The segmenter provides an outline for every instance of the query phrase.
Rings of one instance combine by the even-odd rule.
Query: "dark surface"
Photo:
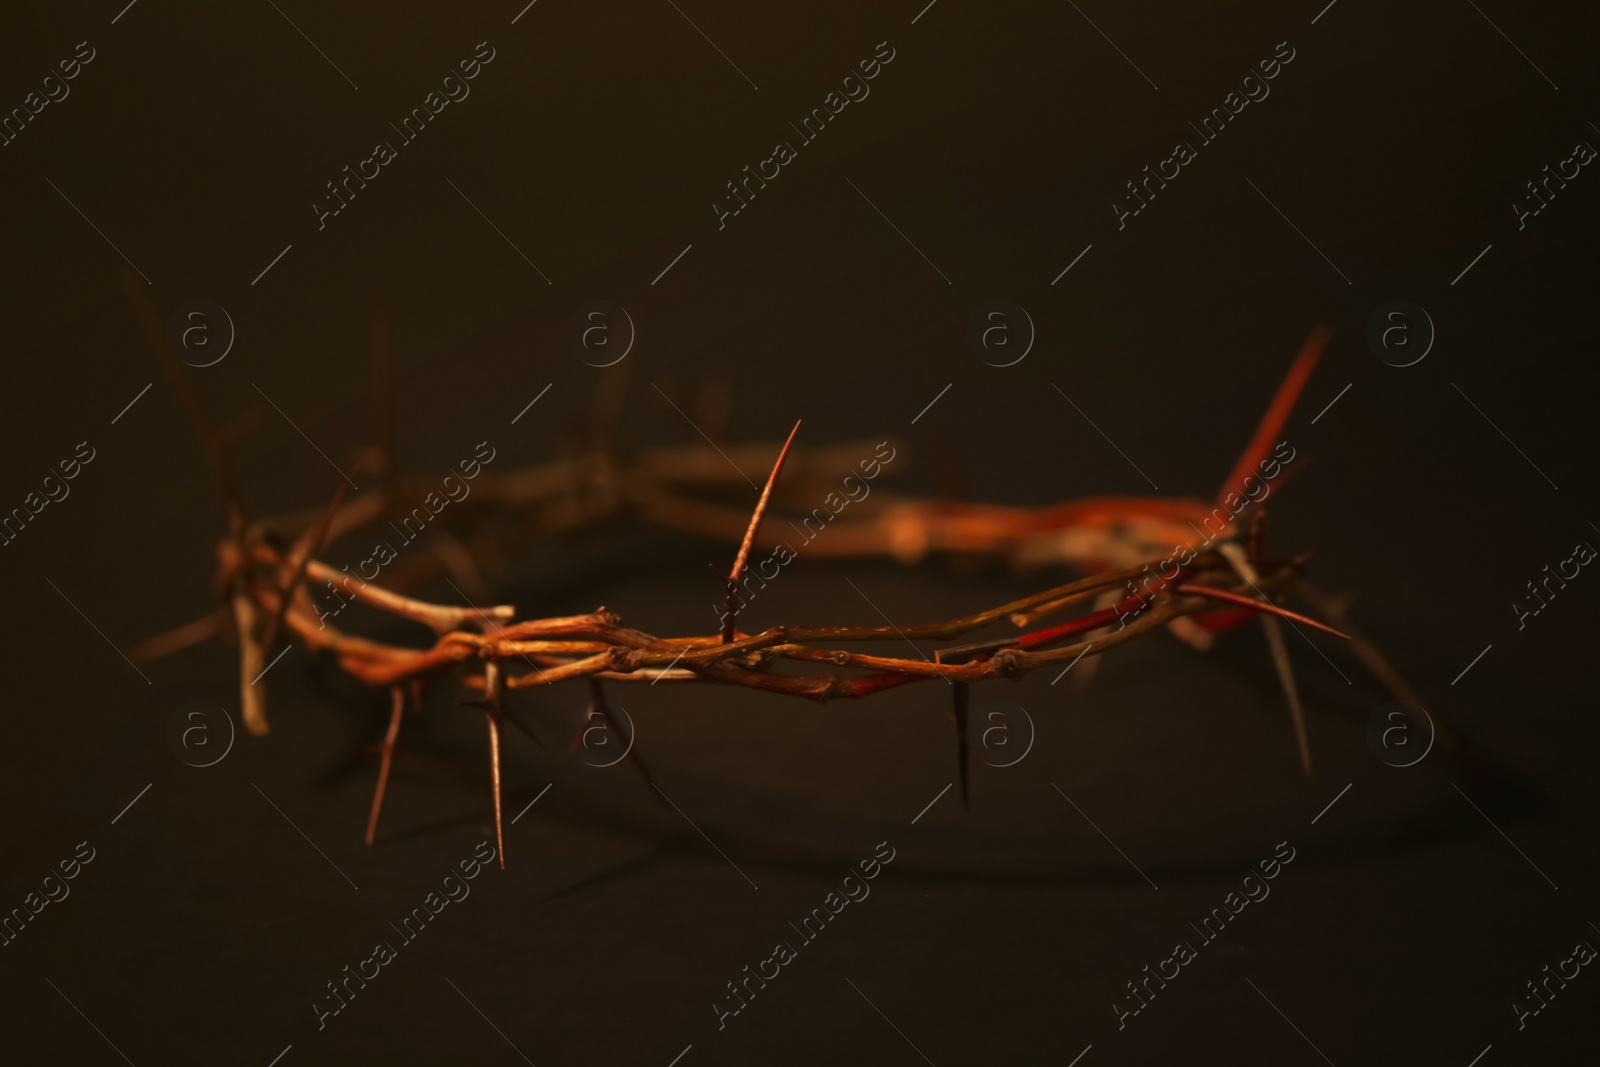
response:
[[[7,686],[1,903],[11,909],[83,840],[96,857],[0,956],[9,1064],[196,1063],[396,1063],[523,1063],[647,1063],[801,1064],[1026,1063],[1108,1063],[1438,1064],[1592,1063],[1600,979],[1583,972],[1519,1032],[1512,1000],[1596,931],[1593,604],[1600,580],[1585,573],[1519,633],[1511,602],[1594,530],[1593,257],[1599,178],[1588,167],[1520,231],[1510,202],[1593,129],[1595,13],[1578,5],[1335,3],[1190,5],[1016,4],[855,5],[575,4],[420,6],[215,5],[113,1],[0,15],[0,104],[11,108],[84,38],[98,55],[0,156],[7,254],[1,492],[9,509],[84,438],[97,458],[1,555]],[[320,505],[338,480],[253,385],[341,465],[372,442],[371,302],[393,308],[402,469],[439,472],[489,438],[501,469],[549,459],[588,419],[598,379],[563,343],[572,309],[595,298],[625,305],[638,325],[622,433],[632,446],[701,440],[650,383],[688,403],[708,381],[730,389],[729,441],[773,441],[803,416],[802,444],[896,436],[909,446],[895,487],[1020,505],[1150,489],[1119,448],[1169,495],[1209,496],[1229,468],[1310,325],[1327,321],[1336,337],[1286,433],[1310,461],[1272,507],[1274,545],[1308,552],[1319,586],[1355,593],[1359,621],[1484,760],[1385,767],[1365,743],[1366,720],[1387,698],[1334,639],[1289,640],[1310,714],[1314,774],[1304,779],[1259,630],[1240,629],[1205,657],[1161,635],[1118,651],[1086,693],[1048,671],[973,693],[1025,706],[1039,730],[1028,758],[1004,771],[976,764],[970,813],[949,793],[911,822],[956,774],[948,695],[936,682],[827,706],[711,687],[621,688],[642,748],[679,813],[663,810],[625,765],[598,771],[564,755],[562,736],[586,696],[576,683],[517,700],[548,746],[507,738],[507,813],[551,789],[507,834],[508,871],[488,870],[320,1033],[310,1004],[493,831],[481,719],[439,693],[404,737],[377,848],[362,846],[385,704],[297,647],[270,674],[273,730],[206,770],[179,763],[165,739],[175,708],[199,698],[239,711],[233,652],[209,643],[135,672],[115,651],[207,611],[223,512],[174,390],[151,359],[109,239],[138,266],[162,315],[193,298],[224,304],[239,330],[227,360],[189,374],[215,414],[258,413],[238,452],[238,483],[254,516]],[[496,590],[531,616],[609,606],[652,633],[708,631],[706,561],[725,567],[731,546],[617,530],[540,553]],[[1062,580],[1061,573],[801,562],[742,621],[878,623],[847,577],[897,621],[944,619]],[[1256,102],[1120,232],[1107,202],[1282,40],[1297,54]],[[886,38],[897,56],[821,137],[719,233],[709,202]],[[497,58],[321,233],[308,203],[485,38]],[[720,1032],[710,1004],[883,841],[897,854],[871,889]],[[1284,840],[1297,854],[1271,887],[1120,1033],[1111,1003]],[[985,367],[962,340],[969,312],[996,297],[1028,308],[1040,340],[1017,367]],[[1427,307],[1440,339],[1421,364],[1386,367],[1363,341],[1372,309],[1399,298]]]

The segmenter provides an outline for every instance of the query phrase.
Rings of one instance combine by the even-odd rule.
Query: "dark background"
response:
[[[2,554],[7,689],[1,906],[9,911],[85,839],[97,857],[0,955],[6,1063],[121,1063],[234,1063],[455,1062],[622,1064],[712,1064],[923,1063],[1100,1063],[1461,1064],[1591,1062],[1599,979],[1583,973],[1519,1032],[1511,1001],[1595,930],[1593,582],[1587,571],[1519,633],[1511,602],[1595,530],[1591,266],[1598,178],[1587,168],[1519,232],[1510,202],[1594,130],[1594,11],[1571,3],[1217,4],[900,4],[562,3],[422,5],[199,4],[111,2],[10,8],[0,19],[0,107],[11,109],[84,39],[98,55],[0,156],[5,252],[1,503],[9,510],[85,438],[98,457]],[[163,316],[189,299],[225,305],[239,334],[227,360],[188,374],[219,420],[257,413],[236,457],[241,496],[253,516],[320,506],[338,478],[252,383],[340,465],[373,442],[372,305],[391,308],[402,470],[439,473],[489,438],[500,470],[551,459],[589,416],[602,376],[629,373],[622,436],[628,447],[701,441],[651,384],[686,406],[726,389],[728,441],[772,441],[803,417],[802,444],[894,437],[906,446],[887,478],[901,491],[1028,505],[1150,488],[1107,437],[1169,495],[1208,497],[1226,474],[1311,325],[1328,322],[1335,338],[1286,433],[1309,462],[1271,507],[1276,547],[1317,553],[1311,567],[1482,760],[1389,768],[1367,747],[1365,724],[1387,697],[1333,639],[1289,640],[1309,710],[1314,771],[1305,779],[1259,629],[1241,629],[1204,657],[1162,635],[1118,650],[1086,693],[1044,671],[974,693],[1028,708],[1038,742],[1014,768],[975,767],[971,812],[950,793],[910,822],[956,774],[947,693],[932,683],[826,706],[715,687],[618,687],[661,787],[749,881],[623,766],[599,771],[567,756],[559,738],[585,699],[576,683],[517,698],[548,744],[507,737],[507,817],[552,786],[507,836],[509,870],[487,872],[320,1034],[310,1004],[493,829],[481,719],[439,691],[403,739],[377,848],[362,845],[385,703],[297,647],[270,674],[273,730],[207,770],[183,765],[166,743],[167,722],[186,700],[238,707],[235,653],[213,642],[143,668],[148,684],[114,651],[209,611],[222,504],[122,285],[130,267]],[[632,528],[539,548],[495,590],[531,617],[609,606],[656,634],[708,631],[706,561],[726,566],[732,546]],[[1066,579],[1065,572],[800,560],[743,622],[879,623],[847,577],[897,622],[945,619]],[[1270,88],[1120,233],[1109,201],[1283,40],[1297,51]],[[710,1005],[882,840],[898,855],[872,889],[720,1033]],[[1120,1033],[1110,1004],[1282,840],[1298,853],[1272,887]],[[484,39],[497,58],[322,232],[309,204]],[[720,233],[711,201],[885,39],[895,60]],[[625,305],[640,331],[626,365],[596,371],[566,348],[568,316],[594,298]],[[986,367],[963,341],[968,314],[994,297],[1027,307],[1039,341],[1017,367]],[[1397,298],[1426,307],[1439,339],[1419,365],[1388,367],[1363,340],[1369,314]]]

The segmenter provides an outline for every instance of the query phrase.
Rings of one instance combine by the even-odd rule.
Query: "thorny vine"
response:
[[[422,685],[458,673],[486,717],[499,853],[504,866],[499,743],[506,720],[508,693],[583,677],[592,693],[586,717],[609,717],[602,681],[730,685],[819,701],[863,697],[906,684],[943,678],[953,688],[963,799],[967,790],[966,704],[970,684],[1097,656],[1163,627],[1203,648],[1215,631],[1260,616],[1288,699],[1304,768],[1310,770],[1303,716],[1277,619],[1351,637],[1356,656],[1401,700],[1416,696],[1368,642],[1277,604],[1276,597],[1299,596],[1348,630],[1341,603],[1305,583],[1302,560],[1274,561],[1264,551],[1265,512],[1251,505],[1170,573],[1160,573],[1159,547],[1194,540],[1194,519],[1214,513],[1199,501],[1106,497],[1036,510],[891,499],[845,525],[824,554],[889,555],[911,560],[930,550],[1009,551],[1015,561],[1062,557],[1088,575],[967,616],[911,626],[773,626],[754,633],[738,631],[739,587],[800,425],[778,451],[728,575],[721,633],[662,637],[629,627],[612,611],[518,621],[514,605],[456,606],[428,602],[351,576],[316,557],[330,542],[402,508],[410,490],[394,477],[391,422],[380,414],[380,487],[345,501],[345,484],[321,514],[249,523],[233,496],[224,435],[214,428],[168,347],[144,295],[130,286],[141,319],[194,423],[229,511],[229,531],[218,547],[220,611],[139,645],[134,658],[149,660],[214,636],[232,636],[239,648],[243,720],[253,735],[268,732],[264,685],[254,683],[283,635],[332,656],[343,670],[366,685],[390,690],[391,710],[367,832],[369,845],[375,835],[404,709],[420,706]],[[554,464],[482,477],[480,496],[533,511],[528,521],[541,531],[562,531],[629,510],[664,526],[729,536],[743,520],[730,509],[698,499],[690,490],[729,481],[722,459],[746,481],[741,465],[721,449],[658,449],[625,467],[600,450]],[[306,590],[310,582],[328,582],[370,608],[423,624],[436,634],[429,647],[410,647],[357,636],[326,623]],[[1326,340],[1320,330],[1309,339],[1227,484],[1250,472],[1279,433]],[[1024,631],[1009,637],[937,649],[933,658],[863,653],[839,646],[846,642],[949,640],[1004,621]],[[442,564],[476,589],[487,589],[466,546],[443,533]],[[795,452],[796,466],[813,475],[856,453],[840,448]],[[378,394],[392,394],[380,319]],[[1088,602],[1092,609],[1042,629],[1029,626]],[[747,463],[771,449],[749,445],[732,451]]]

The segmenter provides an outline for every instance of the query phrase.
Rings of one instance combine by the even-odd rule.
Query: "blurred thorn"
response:
[[[578,733],[574,737],[573,747],[575,748],[590,718],[596,716],[604,718],[607,729],[621,742],[628,743],[627,757],[634,768],[648,786],[658,805],[665,810],[671,810],[638,750],[636,728],[633,736],[629,737],[624,733],[622,721],[612,713],[605,699],[602,683],[592,676],[587,679],[590,685],[592,700],[586,711]]]
[[[401,686],[391,686],[391,697],[392,701],[390,721],[385,737],[382,743],[380,768],[375,790],[366,836],[366,843],[369,848],[373,845],[380,814],[393,761],[397,737],[405,704],[405,693]]]
[[[722,644],[732,642],[739,610],[737,593],[738,585],[770,500],[773,489],[779,477],[801,424],[801,420],[797,420],[780,451],[758,500],[727,580],[723,621]]]

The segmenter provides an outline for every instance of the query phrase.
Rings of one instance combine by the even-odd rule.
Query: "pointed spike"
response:
[[[1274,613],[1260,616],[1278,676],[1285,693],[1294,727],[1303,773],[1309,779],[1311,772],[1309,745],[1304,713],[1283,635]],[[1219,547],[1219,552],[1241,578],[1254,585],[1259,576],[1239,544],[1226,544]]]
[[[737,615],[737,586],[763,519],[774,487],[784,465],[795,437],[802,423],[798,419],[781,449],[758,500],[726,583],[725,608],[722,636],[722,643],[727,644],[733,640]]]
[[[969,773],[970,759],[968,729],[969,685],[963,682],[957,682],[952,684],[954,721],[957,735],[960,789],[963,810],[969,810]]]
[[[505,869],[501,777],[500,762],[500,739],[498,722],[492,712],[486,712],[486,718],[490,743],[491,765],[491,773],[495,818],[495,825],[500,868]]]
[[[605,699],[602,685],[598,679],[590,677],[588,681],[593,699],[585,716],[585,725],[591,716],[596,715],[605,720],[608,729],[613,731],[619,740],[626,740],[629,747],[627,757],[635,770],[647,785],[652,787],[651,791],[657,802],[665,810],[670,810],[670,806],[654,781],[653,777],[637,748],[637,730],[633,738],[625,738],[621,720],[612,714]]]
[[[135,664],[141,665],[182,650],[226,632],[229,622],[226,608],[218,608],[207,615],[145,640],[127,649],[126,653]]]
[[[500,753],[500,720],[503,714],[503,675],[497,662],[489,661],[486,665],[486,680],[491,697],[492,708],[485,712],[490,742],[491,772],[498,856],[500,868],[505,870],[502,800],[502,783]]]
[[[628,758],[631,764],[646,784],[652,787],[651,792],[657,798],[657,803],[665,810],[670,810],[670,806],[666,801],[664,796],[656,786],[653,776],[638,750],[636,733],[628,752]],[[620,724],[613,718],[607,716],[609,722],[616,726],[620,737]]]
[[[1335,597],[1302,580],[1298,586],[1297,593],[1335,622],[1349,630],[1354,654],[1395,700],[1415,706],[1423,706],[1421,696],[1356,627],[1349,615],[1349,603],[1348,594]]]
[[[390,773],[404,706],[404,690],[398,685],[391,688],[392,702],[390,722],[382,745],[380,768],[366,835],[366,843],[369,848],[373,845],[376,831]]]
[[[1281,628],[1274,617],[1264,614],[1261,619],[1279,678],[1287,699],[1295,732],[1297,745],[1304,776],[1309,779],[1311,772],[1309,745],[1304,713]]]
[[[538,747],[543,748],[544,743],[537,733],[508,708],[505,715],[506,721],[510,722],[524,732]]]
[[[1176,592],[1180,594],[1199,596],[1218,600],[1304,624],[1347,640],[1350,636],[1319,621],[1281,607],[1264,600],[1260,600],[1227,591],[1189,583],[1176,586]]]

